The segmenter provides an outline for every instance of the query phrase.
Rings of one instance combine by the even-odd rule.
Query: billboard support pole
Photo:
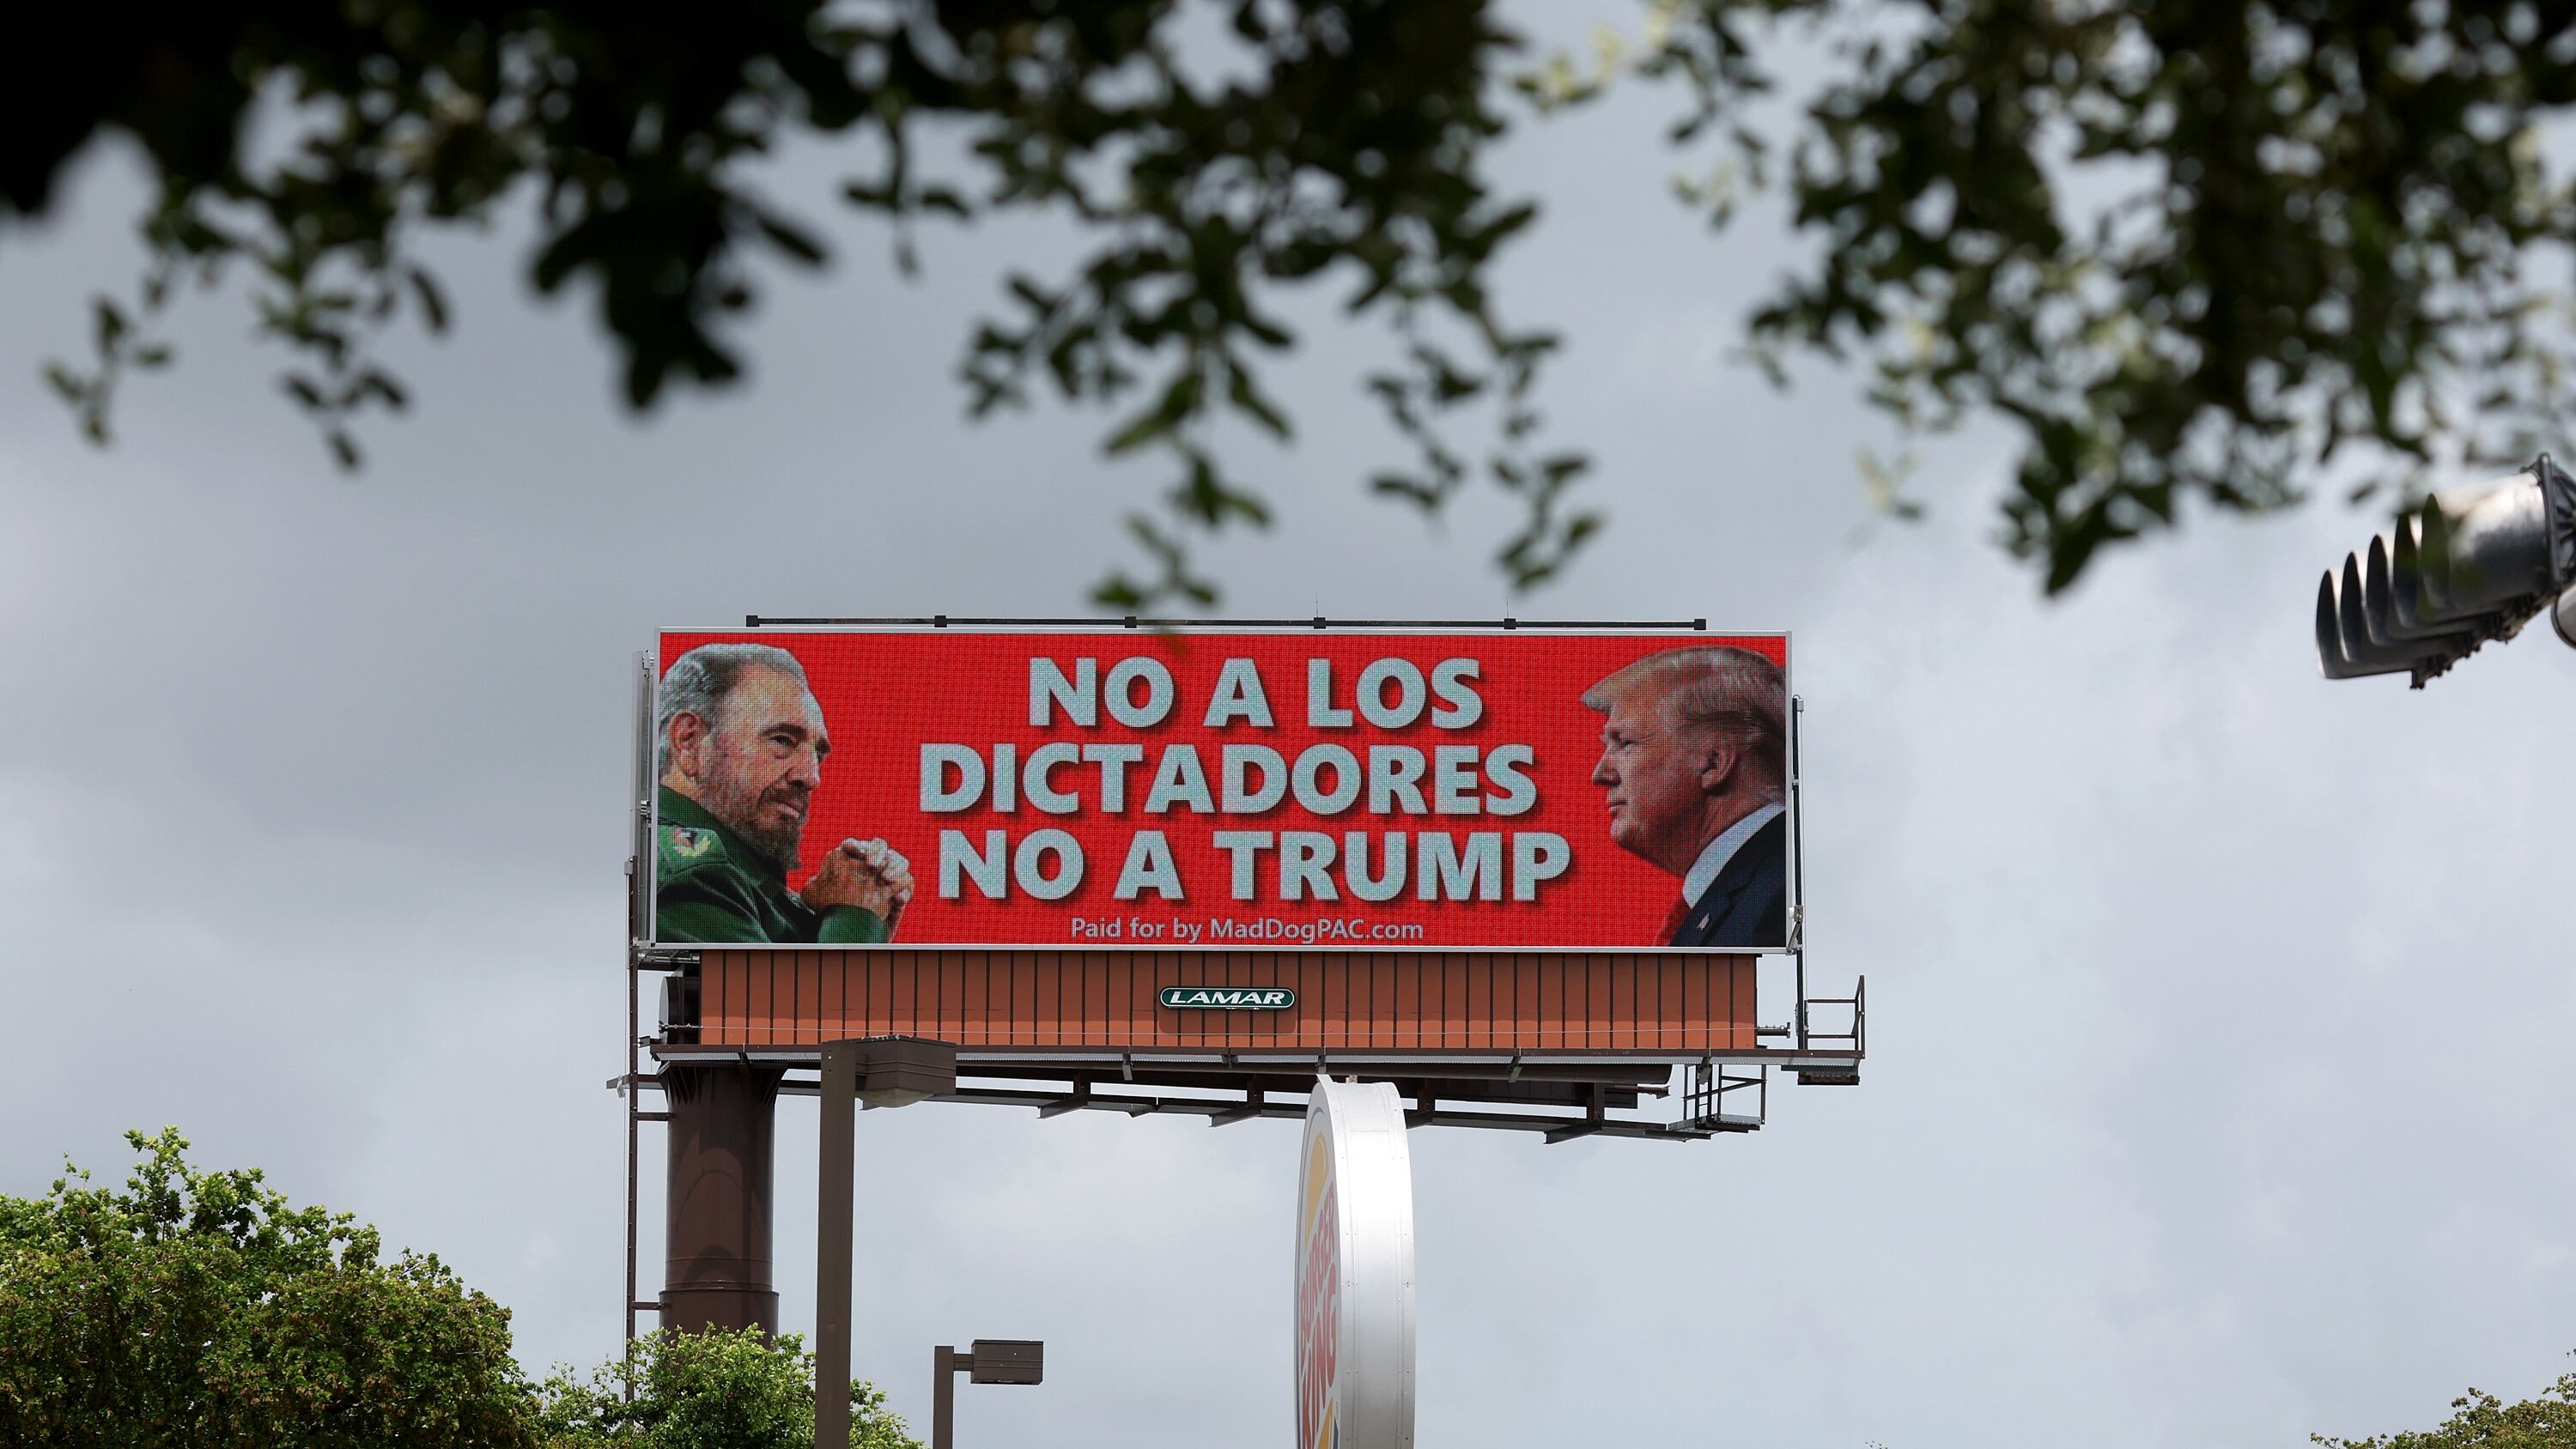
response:
[[[626,1398],[631,1402],[634,1387],[633,1364],[638,1312],[639,1200],[640,1013],[639,1009],[640,971],[636,952],[631,943],[627,955],[627,1070],[619,1086],[624,1109],[626,1188],[624,1283]],[[636,890],[636,863],[631,858],[626,869],[630,902]]]
[[[624,1075],[617,1084],[623,1105],[626,1169],[626,1209],[623,1306],[624,1315],[623,1396],[630,1403],[635,1396],[634,1350],[639,1310],[659,1311],[659,1299],[648,1303],[638,1299],[640,1164],[640,1124],[646,1120],[668,1120],[668,1112],[647,1115],[641,1111],[642,1072],[640,1006],[642,952],[649,934],[642,873],[652,859],[651,818],[654,771],[654,693],[657,677],[653,656],[639,653],[633,661],[636,673],[633,754],[635,806],[626,876],[628,928],[626,958],[627,1010]]]
[[[777,1309],[772,1250],[775,1104],[785,1069],[737,1062],[666,1064],[660,1074],[668,1107],[667,1259],[659,1313],[661,1325],[684,1332],[755,1327],[767,1334],[777,1331]]]

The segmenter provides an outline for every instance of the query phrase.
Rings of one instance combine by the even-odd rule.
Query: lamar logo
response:
[[[1201,986],[1173,986],[1160,989],[1159,1002],[1163,1008],[1181,1009],[1285,1010],[1295,1005],[1296,993],[1288,988],[1236,988]]]

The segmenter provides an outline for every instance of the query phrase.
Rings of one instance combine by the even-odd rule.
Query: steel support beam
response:
[[[859,1072],[855,1043],[827,1044],[821,1057],[816,1327],[815,1337],[816,1449],[845,1449],[849,1442],[851,1329],[856,1095]]]
[[[957,1084],[956,1053],[952,1044],[913,1038],[885,1037],[829,1041],[820,1047],[820,1140],[818,1153],[815,1449],[846,1449],[849,1442],[854,1228],[855,1116],[862,1095],[872,1107],[896,1107],[954,1092]]]

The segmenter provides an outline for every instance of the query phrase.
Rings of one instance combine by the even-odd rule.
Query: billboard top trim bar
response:
[[[1431,620],[1329,619],[1324,616],[1284,619],[1175,619],[1128,616],[1079,618],[1015,618],[936,615],[925,617],[775,617],[746,615],[745,628],[843,626],[989,627],[994,626],[1024,627],[1171,628],[1221,629],[1232,628],[1347,628],[1606,629],[1661,629],[1707,632],[1706,618],[1668,621],[1532,620],[1507,617],[1497,620]]]

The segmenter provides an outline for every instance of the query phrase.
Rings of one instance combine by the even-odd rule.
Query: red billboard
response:
[[[665,632],[652,713],[653,938],[659,943],[950,948],[1756,950],[1786,947],[1792,902],[1786,636],[1611,630],[1080,629],[917,628]]]

